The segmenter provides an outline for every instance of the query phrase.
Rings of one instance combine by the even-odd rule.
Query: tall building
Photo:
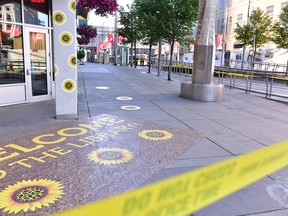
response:
[[[288,4],[288,0],[217,0],[216,23],[216,39],[218,36],[217,45],[217,50],[221,50],[222,48],[221,44],[222,36],[226,43],[225,50],[238,51],[237,44],[240,44],[236,40],[234,30],[236,28],[237,24],[241,25],[248,22],[247,20],[252,11],[257,8],[260,8],[275,20],[277,20],[283,8]],[[269,43],[264,45],[264,47],[271,48],[275,47],[275,44]]]

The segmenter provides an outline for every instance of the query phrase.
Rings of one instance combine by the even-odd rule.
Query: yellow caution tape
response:
[[[77,216],[81,215],[90,216],[100,215],[123,216],[182,216],[196,211],[246,186],[277,170],[286,166],[288,162],[288,140],[281,143],[255,151],[249,154],[230,159],[198,170],[190,172],[165,180],[101,201],[82,206],[56,215],[61,216]]]

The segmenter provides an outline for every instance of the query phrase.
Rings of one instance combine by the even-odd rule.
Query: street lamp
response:
[[[103,25],[107,22],[105,21],[104,21],[101,26],[102,26],[102,42],[104,45],[104,26]],[[105,50],[103,46],[102,60],[103,65],[104,63],[104,52]]]
[[[115,26],[114,41],[114,63],[113,61],[114,65],[117,65],[117,53],[118,37],[118,31],[117,33],[118,25],[118,14],[116,10],[115,15]]]

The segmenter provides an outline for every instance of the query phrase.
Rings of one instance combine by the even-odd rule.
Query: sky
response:
[[[88,21],[88,25],[99,26],[109,27],[113,27],[114,25],[115,20],[114,16],[109,16],[108,18],[106,17],[102,17],[94,15],[94,13],[91,13]],[[127,4],[131,4],[133,0],[117,0],[117,1],[120,7],[121,6],[126,7]]]

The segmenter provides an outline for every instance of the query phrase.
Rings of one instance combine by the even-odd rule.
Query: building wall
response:
[[[217,0],[216,23],[215,22],[216,29],[216,34],[224,34],[225,39],[226,43],[226,50],[238,50],[240,49],[233,49],[233,45],[238,43],[235,39],[234,29],[237,27],[236,23],[242,24],[247,23],[247,19],[248,17],[254,9],[258,8],[262,9],[266,13],[270,14],[273,20],[277,20],[280,14],[282,9],[288,2],[287,0]],[[275,47],[274,43],[268,43],[263,47]],[[249,3],[250,1],[250,9],[248,14]],[[225,33],[225,23],[227,28]]]

